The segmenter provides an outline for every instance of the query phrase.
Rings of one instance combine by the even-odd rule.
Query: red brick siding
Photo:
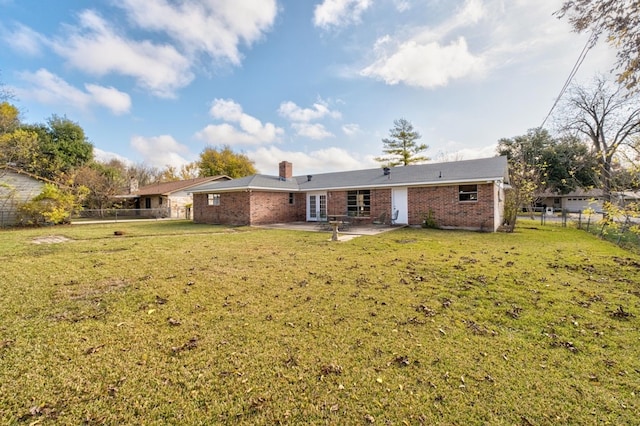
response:
[[[195,222],[201,223],[237,225],[253,225],[285,222],[302,221],[306,220],[306,193],[294,193],[294,204],[289,204],[289,193],[263,192],[259,191],[243,192],[221,193],[220,206],[207,206],[207,194],[194,194],[193,207]],[[438,226],[493,231],[495,220],[493,208],[497,192],[492,184],[478,184],[478,202],[458,202],[458,185],[451,186],[408,188],[408,221],[410,225],[420,225],[423,220],[423,215],[432,210]],[[372,189],[371,194],[371,214],[369,219],[359,219],[360,223],[372,222],[385,212],[389,218],[391,213],[392,189]],[[347,210],[347,191],[329,191],[327,204],[328,214],[344,214]]]
[[[194,222],[199,223],[234,225],[246,225],[250,224],[250,192],[242,192],[220,193],[220,205],[216,206],[211,206],[207,205],[207,193],[196,193],[193,197],[193,202]]]
[[[383,213],[387,213],[386,214],[388,224],[392,213],[391,211],[392,201],[392,193],[391,189],[379,189],[371,191],[371,221],[378,219]]]
[[[346,214],[347,210],[347,191],[329,191],[327,194],[327,214],[330,215],[336,214],[337,215],[341,215]]]
[[[294,203],[290,205],[288,192],[267,192],[253,191],[251,194],[251,216],[250,225],[256,225],[274,223],[282,223],[305,220],[305,198],[304,194],[298,193],[294,193]]]
[[[408,204],[409,216],[408,220],[410,225],[420,225],[422,221],[422,215],[432,210],[438,226],[493,231],[494,223],[494,184],[478,184],[478,201],[472,201],[462,202],[458,201],[458,186],[448,186],[413,188],[408,188]]]
[[[199,223],[235,225],[254,225],[285,222],[305,221],[305,194],[299,193],[294,193],[294,204],[289,204],[289,193],[273,193],[256,191],[250,192],[242,191],[238,192],[220,193],[220,206],[207,206],[207,194],[194,194],[193,208],[194,214],[194,222]]]

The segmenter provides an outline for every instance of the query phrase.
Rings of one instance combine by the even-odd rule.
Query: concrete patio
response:
[[[386,225],[351,225],[347,231],[340,231],[338,234],[338,241],[347,241],[356,237],[366,235],[375,235],[403,228],[405,225],[396,225],[392,226]],[[327,234],[327,238],[331,239],[333,231],[321,228],[319,223],[311,222],[292,222],[290,223],[284,223],[261,225],[255,227],[274,229],[281,229],[312,232],[321,232]]]

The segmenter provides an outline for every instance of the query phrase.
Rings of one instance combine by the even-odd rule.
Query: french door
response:
[[[306,216],[307,221],[314,221],[327,220],[327,196],[326,192],[316,192],[312,193],[308,193],[307,196],[307,218]]]

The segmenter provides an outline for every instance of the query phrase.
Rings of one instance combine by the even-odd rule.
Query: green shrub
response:
[[[435,229],[439,228],[439,226],[436,219],[435,218],[435,214],[434,212],[431,208],[427,213],[423,213],[422,216],[422,227],[425,228]]]

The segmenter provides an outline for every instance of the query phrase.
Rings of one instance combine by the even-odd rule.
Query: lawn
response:
[[[207,226],[180,221],[65,226],[0,232],[0,424],[383,424],[534,425],[557,424],[637,424],[640,414],[640,257],[582,231],[524,221],[514,234],[407,229],[331,243],[327,233]],[[35,244],[43,236],[66,237],[66,242]]]

